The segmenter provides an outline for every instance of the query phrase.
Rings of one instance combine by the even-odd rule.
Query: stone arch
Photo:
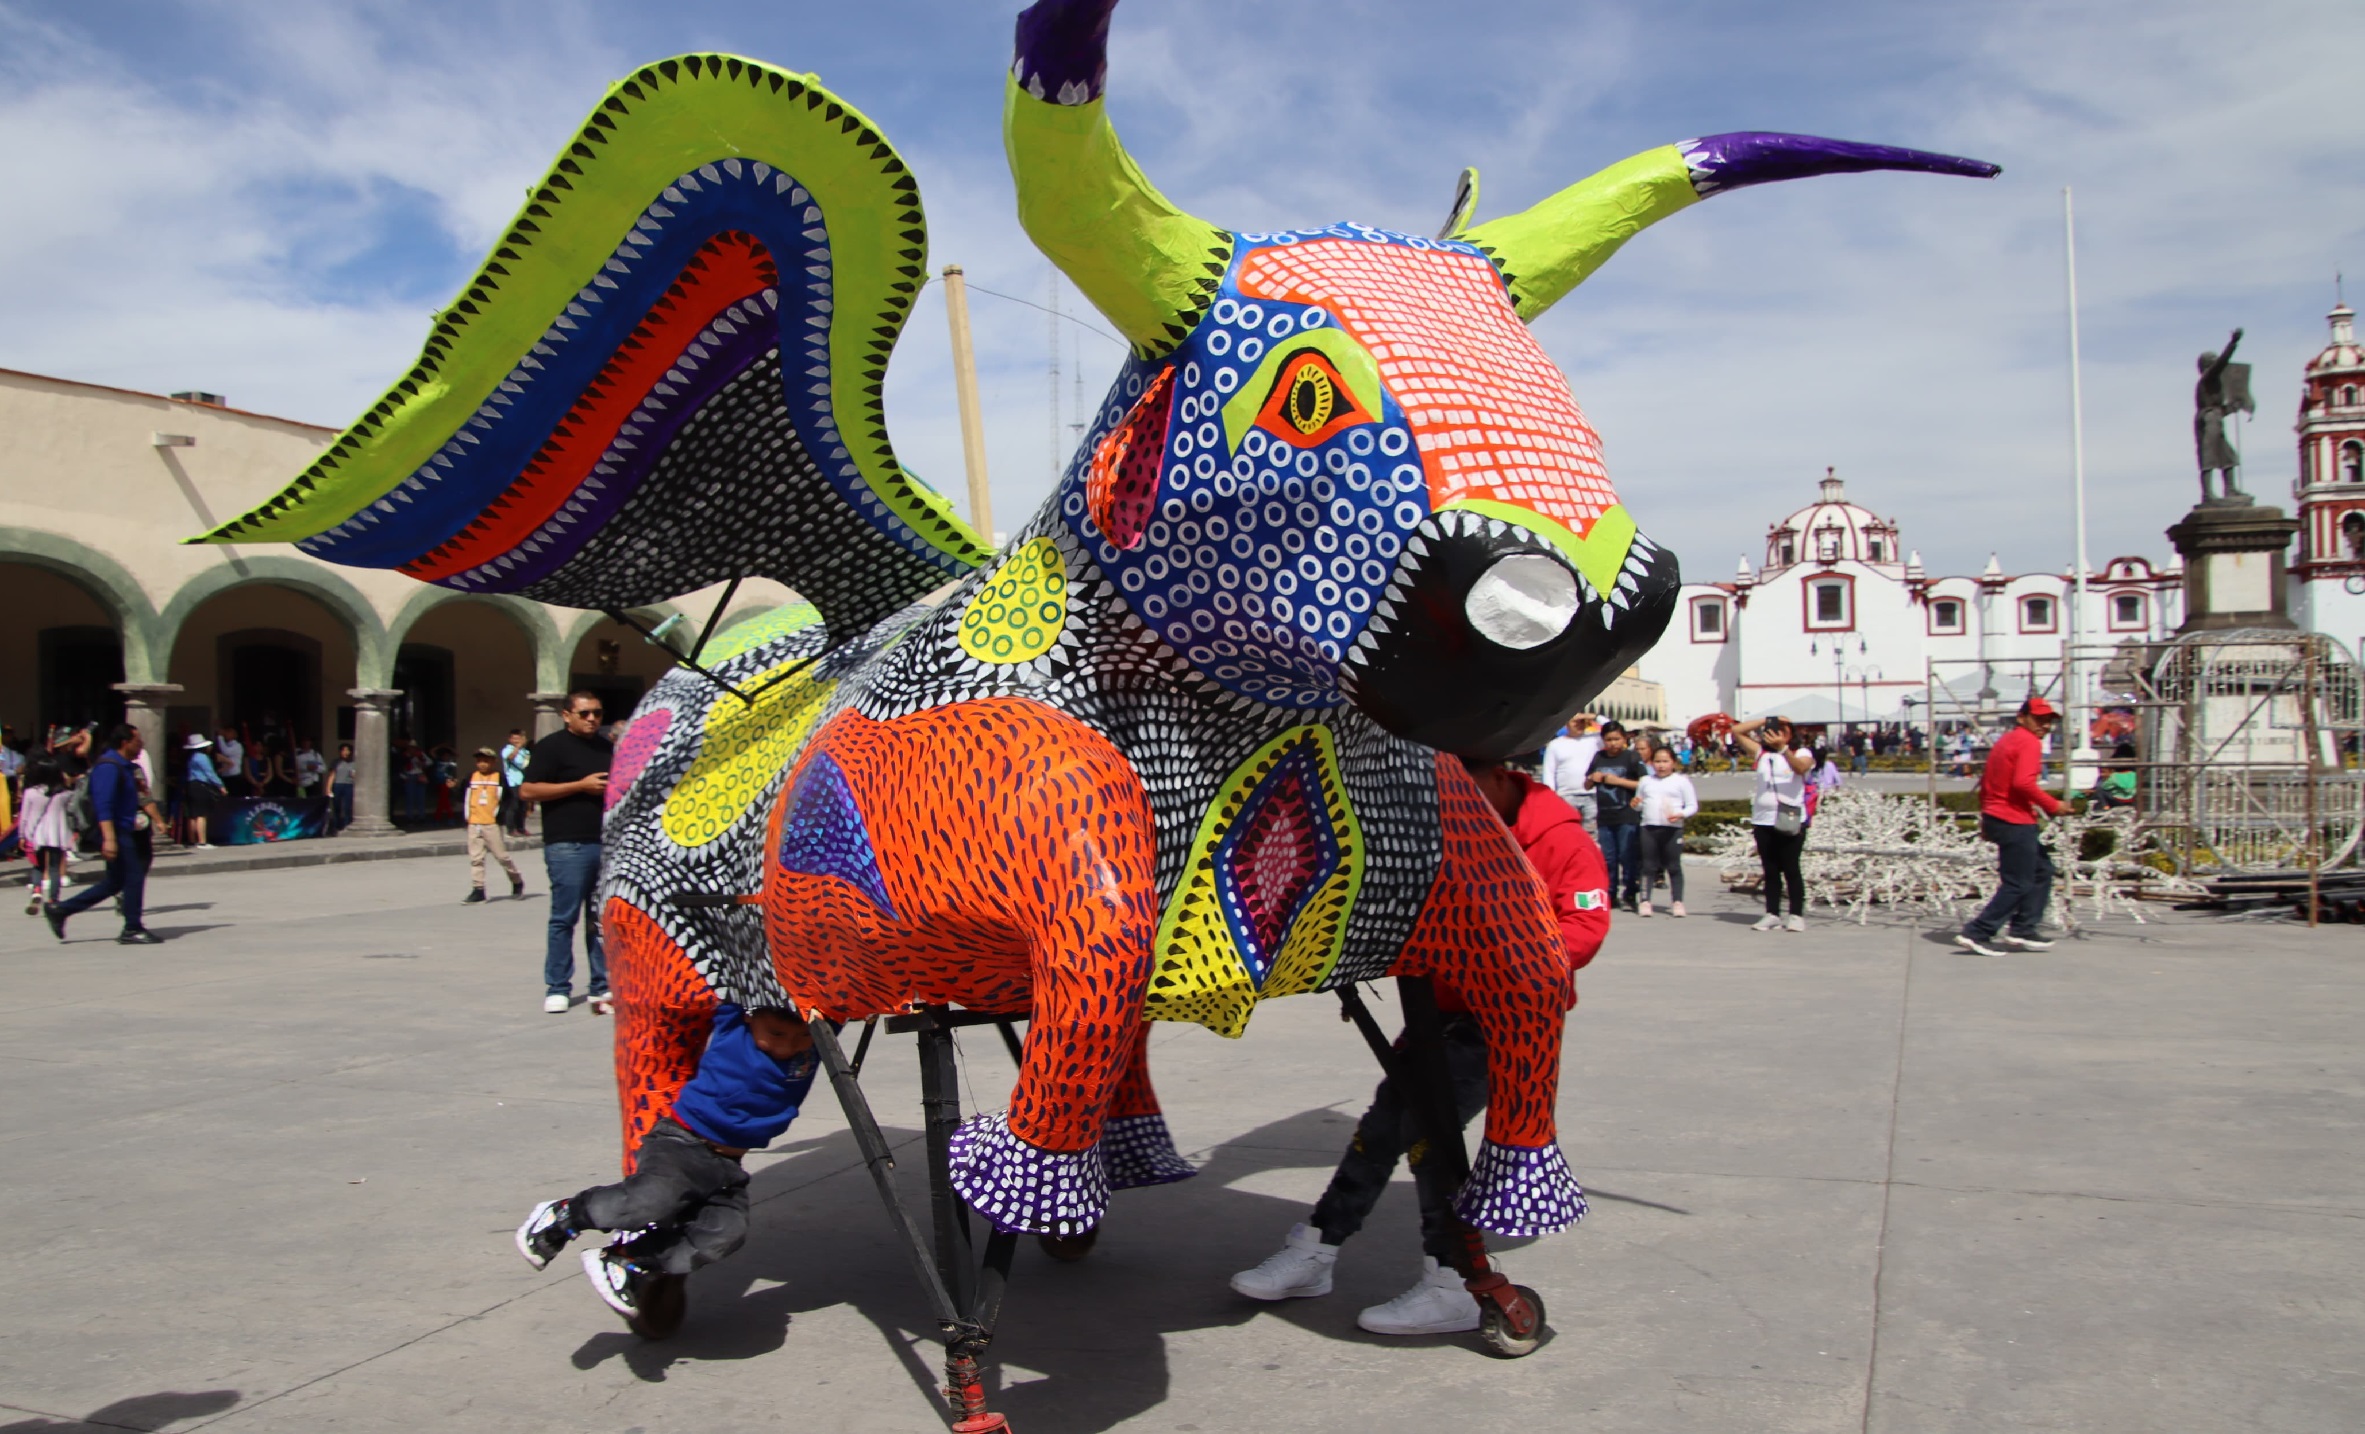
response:
[[[125,682],[144,684],[162,681],[161,663],[169,660],[170,641],[160,641],[160,620],[140,582],[117,561],[73,539],[37,530],[0,525],[0,563],[18,563],[51,572],[82,588],[114,618],[122,641]]]
[[[533,647],[536,690],[552,690],[566,680],[566,666],[573,644],[565,639],[550,610],[540,604],[509,594],[469,594],[430,585],[421,585],[387,626],[388,651],[397,650],[412,628],[432,610],[454,602],[480,603],[499,609],[523,629]]]
[[[207,600],[235,588],[252,585],[291,587],[317,600],[347,623],[354,640],[358,686],[367,688],[384,687],[391,674],[392,653],[384,626],[370,602],[358,589],[327,567],[275,555],[244,556],[240,569],[225,565],[208,569],[184,584],[169,600],[158,621],[158,633],[167,661],[182,624]]]
[[[636,700],[672,662],[656,653],[642,638],[622,631],[615,632],[623,662],[613,679],[585,678],[590,669],[579,661],[584,645],[605,626],[614,628],[603,612],[582,611],[566,629],[561,648],[559,680],[548,691],[563,691],[579,685],[608,695],[610,705],[624,707],[610,718],[627,716],[632,703],[621,700],[629,694]],[[671,602],[641,605],[626,611],[642,625],[651,629],[670,618],[681,616],[692,640],[697,630],[693,619]]]

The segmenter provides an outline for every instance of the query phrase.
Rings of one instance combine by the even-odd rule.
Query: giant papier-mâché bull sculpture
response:
[[[1008,1111],[971,1118],[955,1141],[955,1185],[1003,1228],[1073,1234],[1099,1222],[1110,1190],[1185,1176],[1141,1068],[1147,1020],[1188,1020],[1237,1035],[1260,999],[1399,973],[1457,986],[1488,1036],[1493,1093],[1462,1216],[1506,1236],[1564,1229],[1584,1208],[1553,1130],[1567,983],[1549,898],[1453,757],[1528,751],[1658,638],[1677,599],[1678,565],[1618,504],[1592,427],[1526,327],[1644,227],[1720,190],[1841,170],[1995,171],[1940,155],[1783,135],[1725,134],[1637,154],[1517,214],[1429,238],[1350,224],[1279,234],[1230,233],[1165,201],[1122,151],[1101,100],[1111,0],[1045,0],[1020,16],[1005,128],[1024,227],[1133,348],[1050,501],[997,553],[896,462],[880,406],[883,367],[927,276],[917,183],[873,124],[814,80],[732,56],[688,55],[645,68],[613,87],[432,333],[416,365],[282,494],[206,537],[290,541],[333,562],[394,568],[454,590],[621,610],[755,574],[786,582],[806,601],[728,630],[698,658],[723,684],[678,668],[640,703],[610,776],[604,897],[628,1152],[695,1067],[717,999],[851,1019],[940,1003],[1032,1017]],[[761,892],[760,908],[678,900]]]

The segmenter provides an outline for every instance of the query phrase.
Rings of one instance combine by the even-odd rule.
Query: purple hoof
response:
[[[1585,1197],[1557,1144],[1528,1149],[1498,1145],[1485,1141],[1472,1172],[1455,1202],[1456,1213],[1469,1225],[1508,1238],[1530,1237],[1562,1232],[1577,1223],[1587,1211]]]
[[[1077,1236],[1096,1227],[1106,1212],[1110,1185],[1099,1146],[1079,1153],[1048,1152],[1032,1146],[1009,1130],[1007,1111],[973,1117],[955,1131],[951,1143],[951,1183],[964,1200],[1001,1230],[1063,1236]]]
[[[1104,1160],[1109,1187],[1114,1190],[1140,1188],[1185,1180],[1199,1172],[1178,1153],[1160,1113],[1107,1119],[1099,1148]]]

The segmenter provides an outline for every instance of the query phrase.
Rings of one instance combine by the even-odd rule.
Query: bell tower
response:
[[[2297,422],[2299,475],[2293,488],[2300,528],[2298,549],[2291,571],[2301,623],[2349,643],[2365,634],[2365,350],[2355,340],[2353,310],[2342,301],[2328,314],[2329,344],[2305,367]]]

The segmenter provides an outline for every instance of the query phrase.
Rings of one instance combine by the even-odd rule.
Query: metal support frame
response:
[[[1447,1259],[1479,1306],[1487,1340],[1500,1352],[1514,1356],[1530,1352],[1541,1340],[1544,1315],[1539,1298],[1491,1265],[1483,1233],[1461,1220],[1452,1203],[1471,1173],[1444,1043],[1444,1021],[1429,978],[1406,976],[1396,980],[1406,1022],[1401,1051],[1389,1041],[1353,985],[1336,988],[1345,1015],[1356,1025],[1387,1077],[1413,1111],[1426,1150],[1412,1164],[1416,1181],[1427,1199],[1445,1210]]]
[[[832,1022],[818,1018],[807,1021],[815,1047],[869,1169],[890,1222],[907,1249],[946,1344],[943,1388],[957,1434],[989,1434],[1009,1428],[1003,1416],[986,1409],[984,1362],[1007,1287],[1018,1235],[997,1228],[986,1240],[982,1261],[976,1258],[967,1208],[950,1183],[950,1141],[960,1122],[958,1055],[952,1031],[967,1025],[994,1024],[1013,1052],[1020,1048],[1011,1017],[931,1008],[884,1021],[888,1034],[916,1034],[920,1067],[932,1229],[925,1235],[894,1184],[895,1160],[859,1082],[859,1070],[881,1022],[866,1021],[853,1059],[848,1060]]]

